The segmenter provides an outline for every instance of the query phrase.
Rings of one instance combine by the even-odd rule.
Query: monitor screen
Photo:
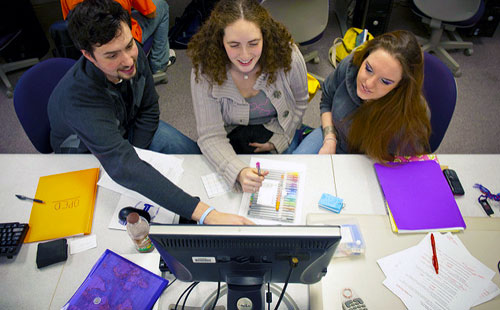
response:
[[[313,284],[319,281],[326,274],[329,263],[341,238],[340,226],[267,226],[263,225],[255,226],[184,225],[152,225],[149,236],[171,271],[179,280],[189,282],[196,281],[225,282],[228,286],[228,308],[232,309],[230,302],[239,300],[242,296],[247,297],[243,292],[247,288],[262,293],[262,300],[255,298],[254,309],[261,309],[260,305],[264,306],[264,284],[270,283],[293,283]],[[253,295],[249,297],[253,302]],[[237,288],[237,293],[232,289]]]

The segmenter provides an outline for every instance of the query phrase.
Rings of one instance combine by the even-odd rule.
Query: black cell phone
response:
[[[444,169],[443,172],[453,194],[456,195],[464,195],[464,190],[457,175],[455,171],[451,169]]]

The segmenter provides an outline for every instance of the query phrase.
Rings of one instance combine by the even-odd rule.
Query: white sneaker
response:
[[[167,64],[167,68],[168,67],[173,64],[175,63],[176,59],[176,54],[174,50],[173,49],[169,49],[169,60]]]

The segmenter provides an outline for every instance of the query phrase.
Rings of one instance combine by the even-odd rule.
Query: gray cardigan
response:
[[[218,173],[222,175],[228,183],[234,186],[239,172],[248,165],[238,158],[228,140],[226,127],[234,125],[248,125],[249,119],[249,105],[236,87],[229,72],[227,74],[227,80],[221,85],[213,84],[204,76],[199,73],[199,82],[195,81],[195,73],[193,68],[191,75],[191,88],[194,110],[199,138],[198,144],[202,152],[216,169]],[[276,72],[276,80],[272,85],[267,85],[267,74],[260,74],[253,89],[263,91],[270,100],[279,115],[264,125],[266,129],[272,131],[273,135],[269,141],[273,143],[278,153],[284,152],[290,144],[297,128],[301,125],[303,115],[308,104],[307,71],[303,57],[297,47],[293,44],[291,70],[286,73],[282,69]]]

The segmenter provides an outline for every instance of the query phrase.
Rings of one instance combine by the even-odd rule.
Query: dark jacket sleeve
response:
[[[158,103],[159,97],[156,91],[154,81],[150,71],[149,64],[147,63],[147,59],[144,54],[144,57],[139,57],[138,61],[142,61],[143,75],[145,78],[145,84],[143,90],[137,94],[135,94],[140,102],[139,110],[136,117],[133,128],[134,128],[134,133],[132,143],[133,145],[142,148],[148,148],[156,131],[158,126],[160,112]],[[144,53],[139,47],[139,53]]]
[[[72,128],[86,146],[98,159],[111,178],[120,185],[140,193],[160,205],[186,218],[190,218],[199,200],[187,194],[150,165],[139,158],[132,146],[127,140],[123,138],[114,122],[115,118],[111,109],[103,109],[98,106],[107,103],[105,96],[92,97],[92,102],[87,102],[80,100],[78,104],[74,105],[75,111],[65,114],[65,118],[72,124]]]
[[[80,74],[63,79],[51,96],[54,106],[57,104],[57,108],[52,109],[58,122],[63,122],[85,145],[97,158],[103,167],[114,181],[123,186],[144,195],[159,205],[186,218],[190,218],[200,199],[191,196],[183,191],[146,162],[139,158],[132,145],[124,136],[116,114],[127,110],[117,105],[117,101],[110,92],[105,91],[101,84],[93,82]],[[136,146],[146,148],[150,143],[158,124],[159,112],[157,95],[154,88],[150,72],[146,81],[146,85],[143,96],[143,106],[136,121],[134,134],[136,138],[142,136],[147,142],[138,142]]]

